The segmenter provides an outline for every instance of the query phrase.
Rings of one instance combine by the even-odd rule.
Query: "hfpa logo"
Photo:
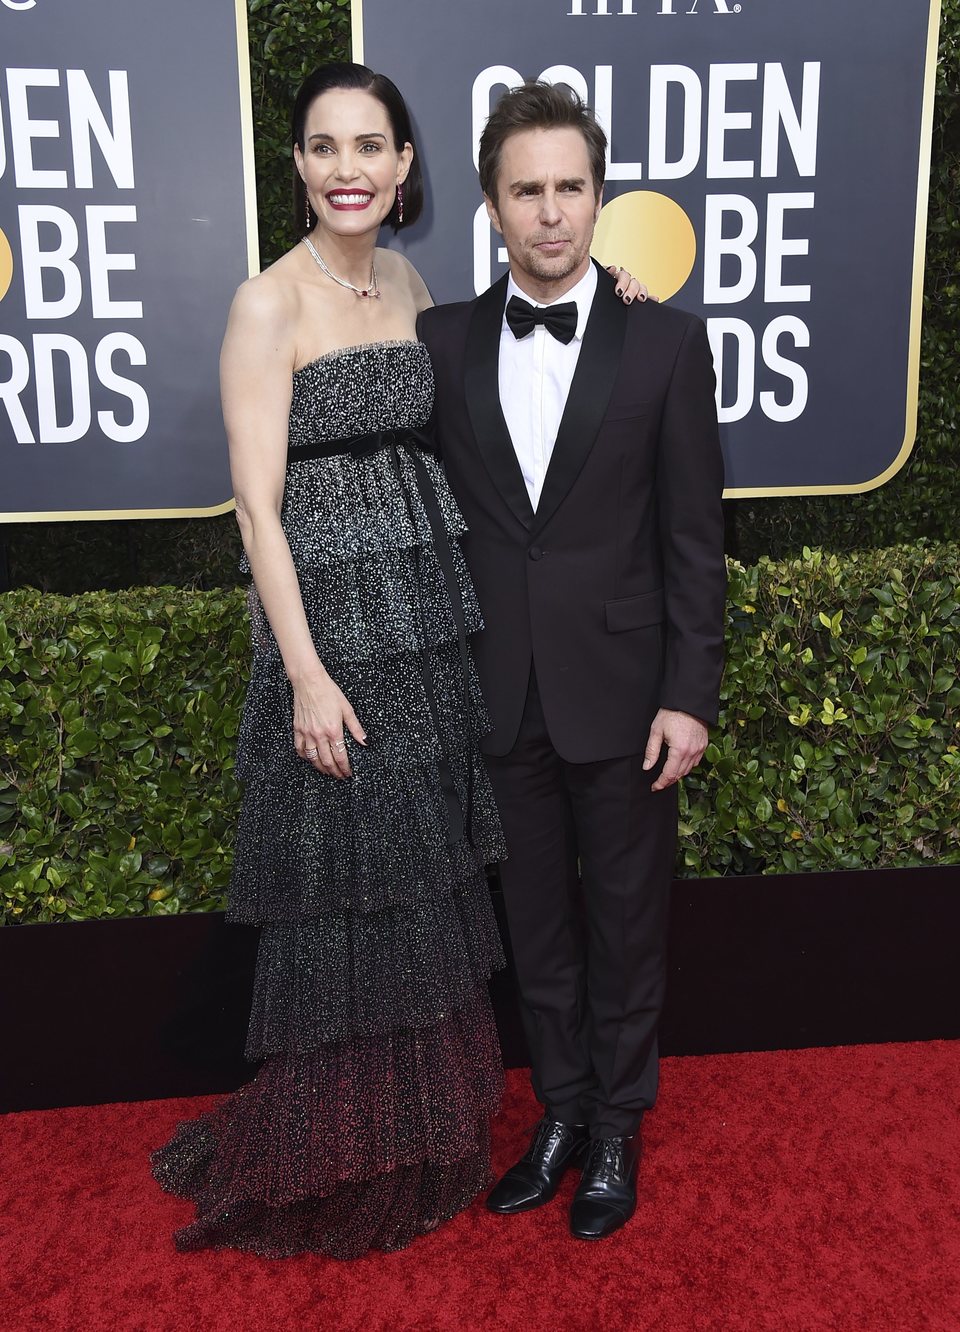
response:
[[[23,11],[31,9],[35,7],[37,0],[0,0],[0,4],[9,9],[15,11]]]
[[[636,16],[636,0],[570,0],[571,6],[567,16],[608,16],[613,13],[623,16]],[[699,8],[700,0],[658,0],[657,15],[695,14],[704,11]],[[728,0],[712,0],[713,11],[718,14],[739,14],[743,8],[740,2],[732,3]],[[704,9],[709,9],[711,0],[704,0]]]

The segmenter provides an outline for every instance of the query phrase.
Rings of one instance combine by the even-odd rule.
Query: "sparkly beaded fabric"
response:
[[[481,628],[478,605],[458,546],[464,523],[434,458],[399,448],[289,461],[281,516],[320,659],[352,704],[369,738],[365,748],[346,736],[353,777],[341,782],[316,771],[297,756],[292,744],[292,694],[272,632],[254,592],[251,596],[253,664],[238,746],[238,770],[244,789],[228,915],[262,927],[246,1054],[262,1064],[252,1080],[211,1112],[182,1126],[152,1160],[162,1187],[196,1202],[196,1219],[174,1236],[179,1250],[229,1246],[275,1257],[316,1250],[342,1259],[401,1247],[467,1206],[489,1180],[489,1118],[498,1106],[503,1072],[485,981],[503,959],[483,866],[504,853],[495,806],[476,741],[488,725],[471,660],[463,661],[449,588],[454,577],[468,634]],[[331,353],[295,372],[289,430],[290,450],[376,431],[414,429],[428,421],[434,390],[429,356],[420,342],[373,343]],[[443,762],[465,816],[456,835],[439,775]],[[423,475],[432,489],[433,527],[423,499]],[[437,523],[442,521],[447,549],[437,556]]]

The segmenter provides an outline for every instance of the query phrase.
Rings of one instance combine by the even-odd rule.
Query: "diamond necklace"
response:
[[[359,297],[372,297],[376,299],[381,299],[375,264],[372,260],[371,265],[371,278],[367,289],[360,288],[332,272],[316,249],[308,236],[303,236],[302,241],[323,273],[340,286],[352,291]]]

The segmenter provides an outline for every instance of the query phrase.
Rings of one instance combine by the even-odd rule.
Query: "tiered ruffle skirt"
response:
[[[347,737],[353,777],[338,782],[299,760],[292,745],[292,695],[273,636],[255,596],[251,597],[253,665],[238,749],[238,772],[244,786],[228,917],[262,926],[246,1054],[262,1063],[254,1079],[205,1116],[184,1124],[152,1160],[162,1187],[196,1202],[196,1219],[175,1235],[180,1250],[227,1245],[275,1257],[316,1250],[341,1258],[401,1247],[467,1206],[489,1180],[489,1119],[498,1107],[503,1073],[486,981],[503,960],[484,867],[504,854],[495,807],[476,741],[487,724],[471,661],[465,674],[455,618],[412,459],[402,450],[360,458],[338,457],[294,463],[288,468],[284,522],[319,657],[352,704],[369,738],[365,747]],[[438,501],[468,634],[480,628],[479,612],[458,544],[463,522],[434,461],[425,462]],[[439,780],[444,763],[462,813],[463,836],[451,831],[450,797]]]

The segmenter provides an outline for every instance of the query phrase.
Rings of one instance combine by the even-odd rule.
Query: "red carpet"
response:
[[[500,1329],[703,1332],[960,1332],[960,1042],[925,1043],[666,1060],[658,1111],[647,1119],[641,1207],[626,1231],[598,1246],[567,1238],[564,1212],[574,1179],[547,1210],[512,1220],[493,1217],[478,1206],[404,1252],[341,1264],[315,1257],[272,1262],[228,1252],[177,1255],[169,1234],[190,1217],[190,1207],[162,1194],[148,1174],[147,1151],[168,1139],[178,1119],[211,1104],[208,1098],[29,1113],[0,1118],[0,1327],[6,1332],[46,1329],[151,1332],[335,1329],[339,1332],[467,1332]],[[523,1074],[513,1073],[494,1137],[497,1166],[510,1163],[537,1114]]]

